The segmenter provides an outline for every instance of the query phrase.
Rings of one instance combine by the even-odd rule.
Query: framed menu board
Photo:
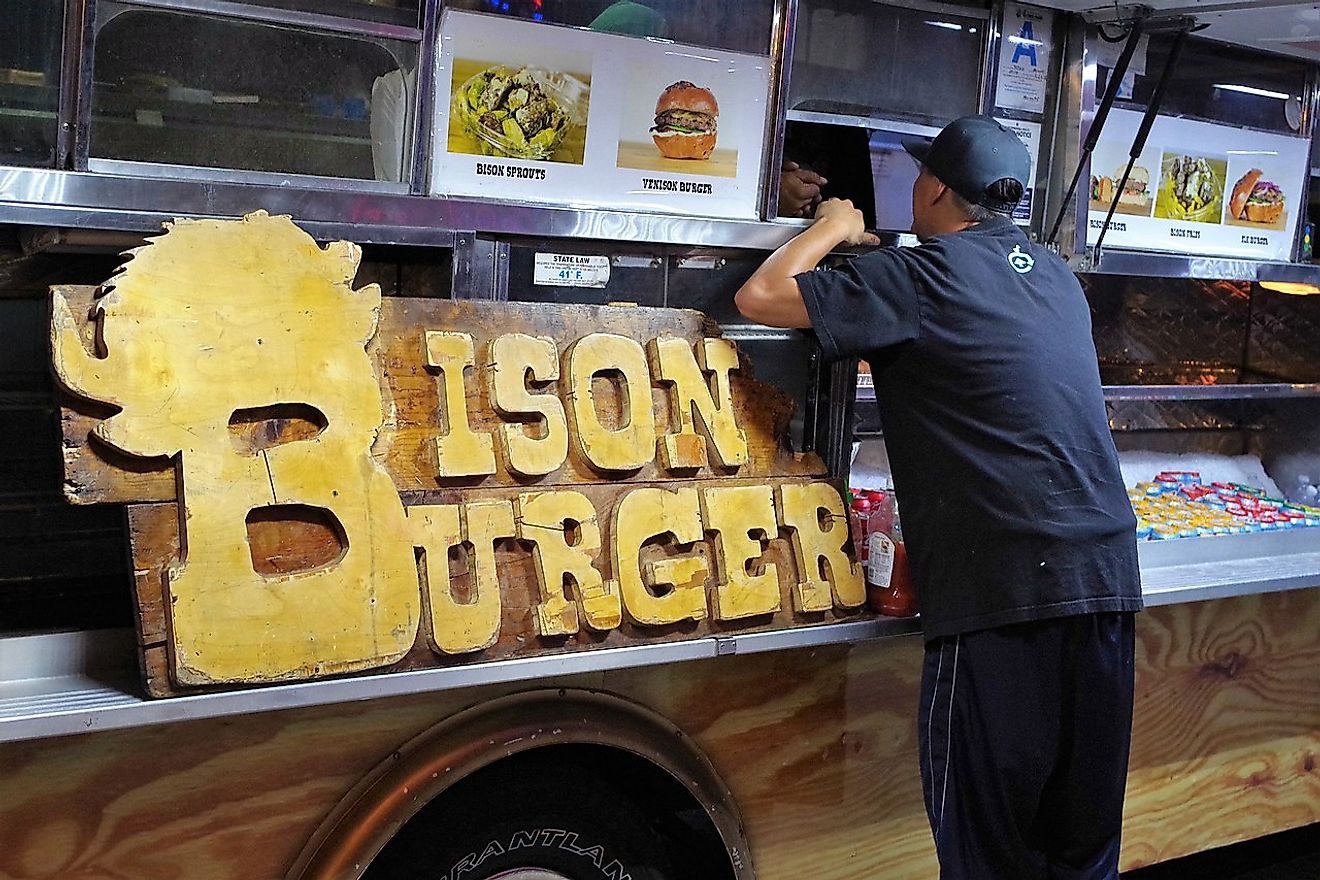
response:
[[[715,217],[756,219],[769,86],[769,58],[716,49],[688,47],[659,39],[618,35],[450,10],[443,18],[437,71],[436,146],[431,178],[431,193],[580,207],[654,211]]]
[[[1122,192],[1104,245],[1110,247],[1263,260],[1290,260],[1299,211],[1304,210],[1310,145],[1307,139],[1169,117],[1158,117]],[[1113,110],[1092,159],[1089,193],[1088,245],[1096,242],[1122,175],[1142,114],[1133,111]]]

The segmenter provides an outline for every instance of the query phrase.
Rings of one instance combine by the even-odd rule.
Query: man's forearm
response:
[[[811,325],[795,276],[812,269],[849,236],[849,229],[845,223],[833,218],[823,218],[774,252],[752,275],[735,296],[735,303],[743,315],[755,321],[772,326],[805,328]]]

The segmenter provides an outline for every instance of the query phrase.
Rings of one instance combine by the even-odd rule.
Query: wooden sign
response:
[[[851,559],[845,505],[817,456],[791,454],[781,443],[793,405],[780,392],[755,381],[736,347],[693,311],[381,297],[377,285],[353,289],[361,250],[346,241],[321,248],[287,218],[257,213],[239,221],[179,221],[142,249],[103,287],[59,287],[52,294],[51,346],[54,370],[64,390],[65,493],[72,503],[127,502],[144,670],[152,695],[361,672],[465,664],[486,660],[825,622],[856,613],[865,599],[859,569]]]

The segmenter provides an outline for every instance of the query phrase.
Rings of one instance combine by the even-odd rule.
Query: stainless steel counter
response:
[[[854,622],[479,663],[454,668],[421,670],[157,700],[140,697],[132,631],[112,630],[0,639],[0,742],[68,735],[146,725],[441,691],[484,685],[560,678],[571,675],[726,656],[858,642],[916,634],[917,621],[873,618]],[[1155,606],[1320,586],[1320,527],[1293,531],[1144,543],[1140,547],[1144,593],[1148,605]]]

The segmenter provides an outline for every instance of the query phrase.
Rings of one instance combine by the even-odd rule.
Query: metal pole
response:
[[[1106,90],[1083,145],[1082,154],[1065,196],[1062,201],[1055,221],[1046,240],[1046,245],[1054,245],[1068,205],[1074,196],[1083,172],[1088,166],[1087,161],[1095,149],[1120,85],[1129,67],[1134,53],[1143,31],[1143,21],[1139,18],[1133,21],[1125,45],[1115,66],[1111,72]]]

